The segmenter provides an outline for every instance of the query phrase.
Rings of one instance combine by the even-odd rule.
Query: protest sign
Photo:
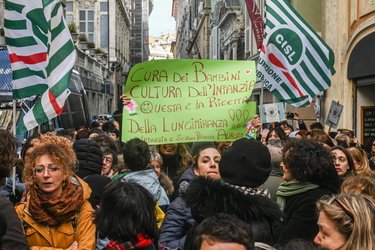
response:
[[[340,103],[333,100],[332,100],[329,112],[326,120],[326,124],[335,129],[337,129],[338,125],[341,115],[343,109],[343,105],[339,104]]]
[[[247,130],[246,124],[255,114],[257,105],[253,102],[246,102],[250,96],[256,82],[254,61],[247,61],[176,59],[169,60],[155,60],[137,64],[130,71],[124,92],[133,101],[123,110],[123,119],[122,140],[126,141],[135,138],[142,139],[151,145],[158,144],[205,141],[232,141],[244,137]]]
[[[263,114],[262,119],[262,123],[266,123],[279,122],[285,120],[286,120],[285,115],[285,110],[283,101],[278,103],[273,103],[269,104],[259,105],[259,109],[262,114]]]

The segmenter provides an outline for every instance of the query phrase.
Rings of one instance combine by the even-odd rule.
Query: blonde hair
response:
[[[366,152],[355,147],[349,147],[351,148],[347,148],[347,150],[355,161],[359,163],[360,163],[360,165],[359,167],[355,166],[357,175],[358,174],[363,173],[370,175],[372,174],[372,170],[371,170]]]
[[[370,175],[358,174],[360,175],[356,175],[348,177],[342,184],[341,189],[341,194],[360,194],[367,195],[375,199],[375,178],[374,174]]]
[[[328,219],[334,222],[337,227],[338,232],[345,237],[346,241],[338,250],[352,250],[375,249],[375,201],[371,198],[367,196],[351,194],[349,195],[341,195],[335,196],[334,200],[322,199],[317,202],[317,207],[320,212],[324,212]]]
[[[27,154],[25,164],[24,172],[23,172],[25,184],[30,188],[34,183],[34,170],[36,163],[40,156],[44,155],[48,155],[52,161],[61,167],[63,172],[71,176],[74,172],[77,162],[76,154],[75,153],[70,142],[67,138],[61,136],[57,136],[53,134],[47,134],[45,135],[41,134],[39,139],[35,140],[33,151],[29,154]],[[69,181],[69,178],[66,180]]]

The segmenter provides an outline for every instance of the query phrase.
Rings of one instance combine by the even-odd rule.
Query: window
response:
[[[94,42],[94,10],[80,10],[79,13],[79,33],[81,34],[85,34],[89,42]]]
[[[100,11],[103,12],[108,12],[108,2],[100,2]]]
[[[72,12],[73,10],[73,2],[66,2],[66,11],[68,12]]]
[[[100,18],[100,47],[103,48],[108,48],[108,15],[101,15]]]
[[[67,14],[66,17],[66,23],[69,24],[73,22],[73,15],[69,14]]]

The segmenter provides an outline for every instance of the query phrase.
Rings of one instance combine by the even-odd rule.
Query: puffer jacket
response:
[[[191,207],[191,211],[196,223],[190,231],[185,241],[185,245],[184,249],[191,249],[191,244],[194,237],[194,228],[206,218],[216,215],[218,213],[225,213],[234,215],[250,225],[253,231],[253,235],[255,242],[260,242],[272,245],[274,244],[272,226],[282,220],[283,215],[277,203],[269,198],[261,195],[247,195],[235,188],[225,183],[221,180],[215,179],[210,179],[199,176],[190,181],[190,185],[185,194],[187,198],[187,205]]]
[[[153,197],[154,201],[158,201],[158,204],[160,208],[164,211],[167,209],[170,203],[169,199],[164,189],[160,184],[156,173],[154,169],[144,169],[146,170],[135,171],[137,172],[132,172],[126,175],[121,178],[119,178],[115,181],[120,181],[125,182],[125,181],[138,183],[139,184],[149,191]]]
[[[78,161],[78,169],[76,172],[77,176],[84,180],[88,184],[92,191],[90,198],[88,199],[94,209],[96,209],[100,202],[100,196],[104,189],[107,184],[111,182],[111,180],[109,177],[101,175],[102,164],[103,162],[102,157],[102,153],[100,147],[96,141],[88,139],[80,139],[73,144],[73,148],[76,154]]]
[[[29,211],[29,198],[27,198],[26,202],[20,203],[16,205],[16,211],[22,223],[24,232],[26,236],[26,239],[31,250],[67,249],[74,241],[77,241],[79,245],[78,249],[83,250],[95,249],[96,241],[96,228],[93,222],[93,210],[90,203],[88,201],[89,196],[90,198],[91,190],[86,182],[74,175],[71,181],[74,183],[83,187],[84,202],[78,212],[65,222],[57,226],[51,226],[49,227],[33,219]]]
[[[183,248],[184,246],[187,233],[195,222],[192,217],[190,207],[187,207],[186,203],[186,199],[184,196],[184,194],[189,185],[189,183],[195,176],[193,169],[193,165],[184,172],[179,181],[179,195],[170,205],[167,211],[160,230],[160,236],[159,241],[163,246],[171,248],[176,248],[178,247]]]

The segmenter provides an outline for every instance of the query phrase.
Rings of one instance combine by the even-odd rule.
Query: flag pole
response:
[[[13,110],[12,114],[13,118],[13,125],[12,123],[13,129],[13,134],[16,135],[16,106],[16,102],[13,98],[13,104],[12,106]],[[14,196],[16,193],[16,166],[13,166],[12,172],[13,170],[12,177],[12,189]]]
[[[261,82],[262,82],[261,88],[260,101],[260,107],[263,107],[264,98],[263,97],[264,93],[263,88],[264,88],[264,84],[262,80]],[[259,112],[261,123],[263,120],[263,115],[264,115],[262,111],[263,110],[258,110],[261,112]],[[261,132],[260,130],[261,134],[263,130],[263,126],[261,126]]]

